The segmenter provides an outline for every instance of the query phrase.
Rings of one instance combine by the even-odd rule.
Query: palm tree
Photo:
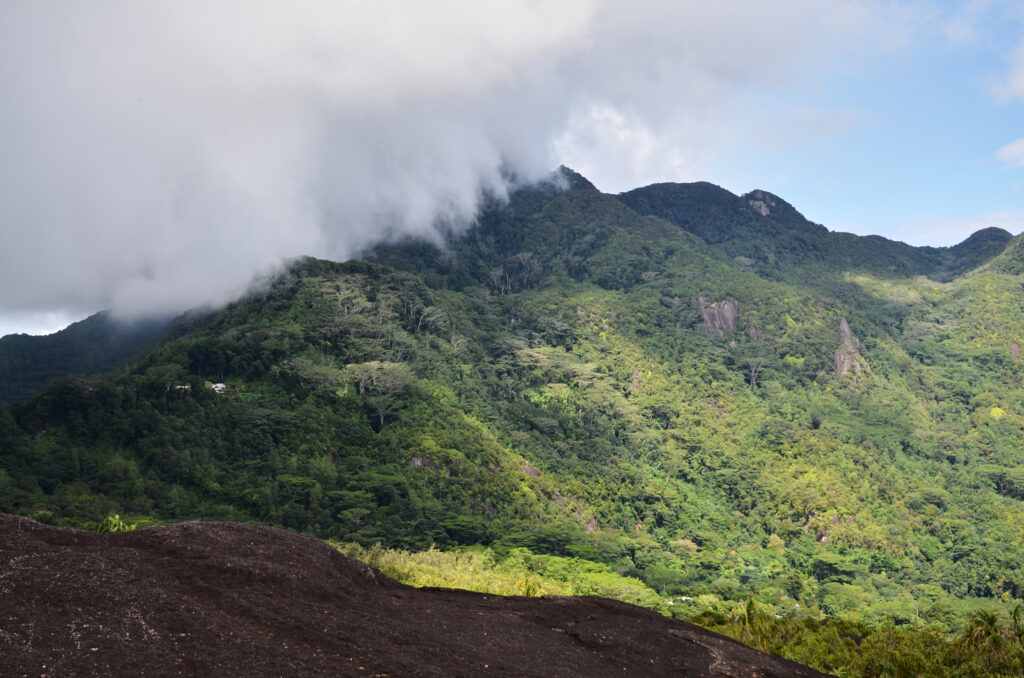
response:
[[[745,605],[737,605],[732,611],[732,622],[737,625],[739,640],[762,651],[768,652],[768,642],[772,635],[773,610],[768,606],[757,601],[752,597],[747,600]]]
[[[967,625],[960,637],[958,644],[960,653],[969,657],[976,657],[984,662],[989,674],[995,673],[1005,660],[1009,649],[1008,639],[1009,633],[1001,617],[997,612],[989,610],[979,610],[970,615]]]

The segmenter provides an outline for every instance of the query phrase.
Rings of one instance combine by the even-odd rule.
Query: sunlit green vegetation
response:
[[[1015,676],[1024,671],[1024,607],[1018,603],[1008,610],[991,603],[965,615],[965,623],[954,633],[940,623],[917,620],[912,625],[866,624],[823,615],[820,610],[807,610],[791,599],[774,604],[752,597],[740,602],[728,602],[713,594],[663,599],[637,579],[622,577],[601,566],[577,559],[533,554],[519,547],[501,557],[491,549],[440,551],[434,548],[420,552],[386,549],[377,544],[367,548],[355,543],[334,544],[342,553],[376,567],[398,581],[412,586],[454,588],[491,594],[535,597],[550,595],[595,595],[640,605],[674,618],[695,622],[760,649],[842,676]]]
[[[1010,611],[1024,595],[1024,280],[1010,258],[1018,241],[990,264],[1006,233],[988,231],[953,250],[919,250],[877,239],[833,238],[785,206],[764,217],[743,199],[712,191],[710,206],[656,212],[677,222],[640,216],[621,201],[585,188],[564,192],[541,188],[522,191],[443,250],[424,244],[400,244],[347,264],[301,259],[285,276],[221,311],[185,316],[172,325],[171,339],[117,374],[65,379],[0,415],[0,510],[95,529],[111,513],[137,523],[195,518],[257,521],[371,549],[379,542],[398,578],[435,586],[429,559],[457,557],[471,589],[480,578],[497,582],[495,592],[602,592],[586,582],[643,582],[635,600],[743,637],[736,610],[766,623],[785,645],[768,647],[820,667],[847,667],[857,675],[902,675],[836,655],[848,644],[827,639],[846,632],[909,654],[940,643],[932,658],[953,676],[959,634],[982,614],[996,614],[1010,648]],[[537,569],[478,574],[525,553]],[[1011,671],[1017,649],[993,650],[992,671]],[[550,570],[559,563],[573,563],[579,574]],[[477,548],[458,556],[441,555],[457,547]],[[727,234],[731,224],[755,246]]]
[[[367,548],[355,543],[334,544],[342,553],[379,569],[389,577],[411,586],[454,588],[499,595],[536,597],[545,595],[564,596],[599,596],[618,600],[668,614],[669,604],[640,580],[614,573],[609,566],[575,558],[536,554],[522,547],[515,548],[500,557],[491,549],[441,551],[434,548],[417,552],[382,548],[379,543]]]

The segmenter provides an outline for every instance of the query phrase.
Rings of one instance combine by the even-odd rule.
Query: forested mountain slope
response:
[[[768,194],[739,198],[706,184],[663,189],[660,216],[641,216],[646,188],[618,198],[600,193],[576,174],[568,191],[546,186],[523,189],[442,250],[417,242],[387,247],[358,262],[297,261],[276,283],[216,313],[192,319],[190,327],[120,375],[60,381],[26,404],[0,414],[0,509],[59,523],[94,524],[112,511],[161,520],[195,517],[252,520],[348,541],[411,548],[481,545],[502,557],[513,549],[585,559],[608,571],[641,579],[681,616],[728,614],[738,602],[755,599],[783,618],[821,614],[858,622],[957,627],[978,604],[1024,598],[1024,362],[1024,298],[1017,242],[993,260],[1009,234],[989,229],[950,249],[911,248],[879,239],[829,234]],[[750,200],[768,204],[766,216]]]
[[[24,400],[37,393],[48,381],[71,374],[90,374],[104,372],[112,369],[153,344],[169,319],[132,322],[120,322],[111,318],[109,312],[100,312],[51,335],[33,336],[23,334],[0,337],[0,409]]]
[[[755,190],[741,197],[706,182],[692,184],[657,184],[623,193],[618,198],[641,214],[661,217],[700,237],[763,276],[775,279],[809,282],[822,277],[827,279],[851,271],[863,272],[892,277],[926,276],[934,280],[947,281],[976,268],[1001,252],[1013,236],[1001,228],[987,228],[980,230],[958,245],[946,248],[914,247],[877,236],[861,236],[830,231],[805,219],[792,205],[767,191]]]

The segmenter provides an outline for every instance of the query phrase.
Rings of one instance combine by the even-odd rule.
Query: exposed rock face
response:
[[[274,529],[227,523],[187,523],[109,535],[45,526],[24,518],[0,514],[0,656],[5,676],[207,675],[226,676],[587,676],[705,676],[818,677],[824,674],[783,659],[767,655],[709,631],[626,604],[597,598],[512,598],[437,589],[416,589],[398,584],[372,568],[348,559],[319,540]]]
[[[858,352],[857,347],[860,342],[852,333],[846,319],[841,317],[839,329],[836,337],[839,341],[839,345],[834,355],[834,366],[840,377],[845,377],[850,374],[856,376],[869,371],[868,363]]]
[[[763,216],[768,216],[770,209],[776,206],[776,202],[771,195],[759,190],[748,193],[748,203]]]
[[[727,333],[735,330],[739,314],[739,303],[734,300],[727,300],[708,304],[704,297],[698,297],[695,302],[704,322],[710,338],[721,338]]]
[[[531,465],[528,462],[520,466],[520,470],[526,475],[530,477],[536,477],[540,476],[540,471],[536,468]]]

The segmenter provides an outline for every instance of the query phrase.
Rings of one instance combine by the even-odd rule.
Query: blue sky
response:
[[[1001,150],[1024,137],[1024,4],[979,1],[975,3],[907,3],[876,9],[892,31],[877,43],[823,55],[824,62],[809,68],[790,67],[766,85],[750,82],[717,110],[731,138],[717,146],[699,166],[660,170],[676,180],[707,179],[740,194],[757,187],[769,190],[788,200],[810,219],[834,230],[881,235],[917,245],[953,245],[984,226],[1000,226],[1016,234],[1024,230],[1024,148]],[[601,189],[619,192],[635,177],[611,175],[604,180],[597,163],[585,163]],[[639,182],[656,181],[656,170]]]
[[[768,167],[749,166],[742,169],[744,181],[779,182],[777,190],[811,218],[835,229],[881,234],[916,244],[952,245],[977,227],[997,224],[1017,233],[1024,229],[1024,163],[997,158],[998,150],[1024,136],[1024,93],[1002,93],[1003,82],[1013,74],[1012,54],[1020,45],[1021,25],[1018,21],[978,26],[976,35],[962,42],[922,36],[909,45],[838,74],[830,86],[812,94],[811,106],[852,113],[849,125],[821,144],[778,156],[778,162]]]
[[[1024,232],[1024,3],[1008,0],[963,2],[856,0],[719,0],[713,4],[668,0],[466,3],[459,0],[358,2],[354,0],[217,0],[197,10],[179,3],[96,0],[90,4],[8,0],[0,8],[0,181],[0,334],[48,332],[104,308],[125,319],[226,303],[288,258],[305,254],[344,260],[380,238],[404,234],[431,238],[435,222],[470,225],[481,192],[506,192],[503,168],[527,179],[542,177],[559,164],[569,164],[611,194],[659,181],[711,181],[740,194],[758,188],[775,193],[832,230],[877,234],[919,245],[952,245],[987,225]]]

